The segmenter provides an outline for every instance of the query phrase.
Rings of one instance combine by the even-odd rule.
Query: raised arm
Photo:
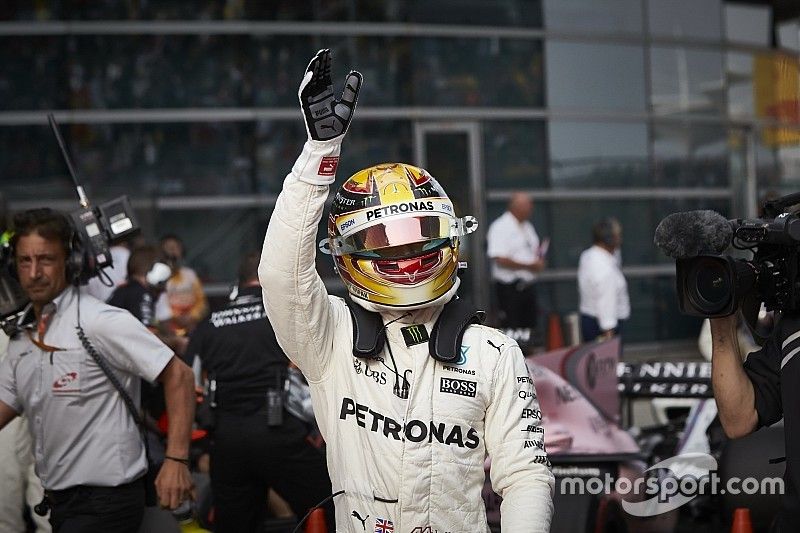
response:
[[[712,346],[712,386],[719,411],[720,421],[726,434],[731,438],[741,437],[750,433],[756,428],[758,420],[755,404],[753,386],[742,365],[736,332],[736,315],[711,320]]]
[[[315,268],[317,227],[322,216],[330,184],[334,182],[342,141],[352,119],[362,81],[361,73],[352,71],[347,75],[343,92],[339,98],[334,95],[330,72],[330,50],[319,50],[309,64],[299,90],[299,96],[308,138],[299,157],[285,180],[267,229],[259,270],[266,311],[281,346],[289,357],[311,381],[321,380],[329,366],[327,356],[330,352],[325,343],[332,319],[327,292]]]

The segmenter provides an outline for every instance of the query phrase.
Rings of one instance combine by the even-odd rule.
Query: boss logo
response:
[[[463,396],[474,397],[476,396],[477,386],[476,382],[451,378],[442,377],[440,384],[440,392],[454,394]]]

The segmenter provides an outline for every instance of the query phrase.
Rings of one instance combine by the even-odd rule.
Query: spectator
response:
[[[620,248],[622,241],[622,229],[620,224],[615,218],[605,218],[594,224],[592,231],[593,245],[582,252],[579,260],[578,281],[580,300],[581,328],[582,341],[587,342],[600,338],[607,338],[621,333],[623,320],[630,316],[630,304],[626,281],[621,269],[621,259]]]
[[[544,269],[546,248],[542,244],[536,231],[529,219],[533,212],[534,204],[530,196],[523,192],[514,192],[509,200],[507,211],[491,224],[487,234],[488,256],[492,261],[492,277],[496,293],[500,316],[500,326],[506,328],[530,328],[533,334],[537,326],[538,306],[535,283],[537,273]]]
[[[208,310],[208,303],[201,283],[195,271],[189,267],[184,265],[185,250],[182,240],[175,235],[167,235],[161,238],[161,248],[164,258],[172,270],[172,275],[167,282],[166,287],[167,300],[172,313],[172,318],[180,328],[188,332],[192,330],[197,323],[204,318]]]
[[[194,404],[192,371],[130,314],[99,301],[77,284],[82,272],[75,272],[73,256],[82,248],[67,217],[49,209],[34,209],[17,214],[11,244],[21,286],[31,301],[36,333],[13,335],[0,370],[0,430],[19,414],[26,413],[36,455],[36,470],[42,481],[51,510],[50,521],[55,532],[102,531],[135,532],[142,519],[145,500],[144,476],[147,466],[140,431],[126,407],[122,391],[136,404],[139,396],[139,378],[163,382],[171,424],[167,447],[167,458],[154,483],[162,506],[174,508],[191,495],[192,483],[186,463]],[[110,374],[117,378],[121,391],[111,382]],[[105,359],[106,368],[97,362]]]

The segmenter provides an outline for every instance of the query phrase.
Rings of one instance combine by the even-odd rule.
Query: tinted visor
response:
[[[417,255],[421,253],[439,248],[450,241],[453,219],[441,216],[422,215],[422,216],[392,218],[372,225],[346,236],[336,239],[332,252],[337,255],[351,254],[359,257],[372,258],[400,259]]]

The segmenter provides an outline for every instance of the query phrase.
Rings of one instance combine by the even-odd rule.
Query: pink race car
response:
[[[642,475],[646,468],[646,463],[634,438],[620,427],[620,402],[617,374],[620,346],[617,338],[608,341],[561,349],[527,358],[529,373],[534,381],[545,427],[545,443],[556,479],[554,498],[555,513],[551,533],[610,532],[628,531],[668,533],[673,531],[677,522],[677,513],[671,512],[649,518],[637,518],[624,513],[621,507],[622,496],[613,490],[596,494],[572,494],[564,478],[603,479],[625,477],[632,481]],[[499,531],[501,499],[492,491],[488,476],[491,458],[486,459],[487,480],[483,493],[490,525],[494,531]]]

